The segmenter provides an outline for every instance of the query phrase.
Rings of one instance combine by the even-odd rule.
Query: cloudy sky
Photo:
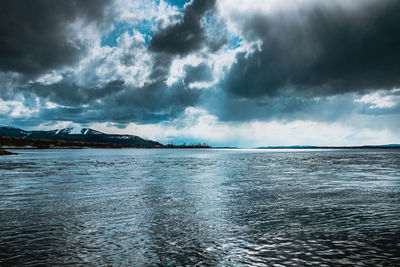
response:
[[[400,143],[400,1],[394,0],[191,0],[1,0],[0,6],[0,124],[29,129],[52,129],[70,126],[90,127],[108,133],[130,133],[164,142],[204,141],[216,146],[251,147],[273,145],[348,145]]]

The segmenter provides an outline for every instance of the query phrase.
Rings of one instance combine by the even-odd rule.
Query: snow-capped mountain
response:
[[[105,133],[88,128],[73,127],[69,127],[69,128],[58,129],[51,131],[56,135],[85,135],[90,134],[88,135],[99,134],[103,134]]]
[[[70,142],[94,144],[102,144],[129,147],[163,147],[160,143],[132,135],[127,135],[107,134],[88,128],[72,127],[47,131],[26,131],[21,129],[5,126],[0,126],[0,136],[6,136],[16,138],[36,140],[42,140],[64,142]]]

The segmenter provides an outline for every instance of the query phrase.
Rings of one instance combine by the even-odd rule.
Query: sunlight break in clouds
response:
[[[388,130],[382,129],[372,129],[347,126],[341,125],[337,123],[330,124],[321,122],[303,121],[294,121],[287,123],[276,121],[267,122],[257,121],[238,123],[221,123],[216,117],[209,114],[204,110],[192,108],[188,108],[185,112],[183,117],[167,123],[149,124],[144,125],[132,123],[125,128],[121,129],[108,124],[95,124],[90,127],[111,133],[121,134],[126,133],[137,134],[166,143],[176,140],[180,142],[204,141],[209,143],[214,146],[231,146],[248,148],[252,148],[264,146],[273,146],[277,144],[286,146],[295,145],[309,145],[311,140],[313,140],[313,144],[322,146],[331,145],[362,145],[367,143],[372,145],[386,143],[395,143],[397,139],[397,135]]]

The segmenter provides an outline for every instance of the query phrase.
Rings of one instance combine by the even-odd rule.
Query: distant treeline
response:
[[[204,142],[203,143],[197,142],[193,142],[189,144],[187,144],[184,142],[183,144],[177,145],[173,144],[173,142],[170,142],[164,147],[169,148],[213,148],[210,145]]]

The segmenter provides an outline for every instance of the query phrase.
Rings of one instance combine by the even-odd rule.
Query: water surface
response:
[[[278,266],[323,265],[400,266],[400,150],[184,150],[154,149],[87,149],[83,150],[18,150],[18,155],[0,157],[0,265],[38,265],[127,266],[226,265]]]

